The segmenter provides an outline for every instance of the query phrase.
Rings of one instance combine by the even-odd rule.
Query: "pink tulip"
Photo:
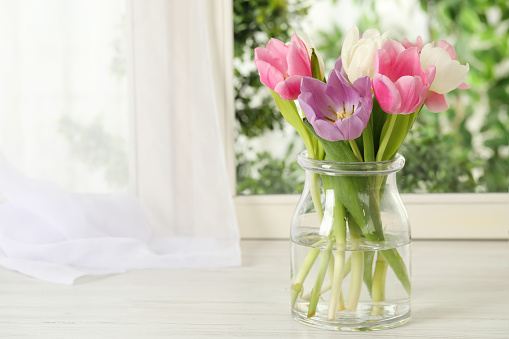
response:
[[[374,61],[375,72],[372,84],[375,96],[380,106],[385,113],[398,114],[406,114],[414,112],[422,105],[425,99],[432,82],[435,76],[435,66],[428,67],[424,73],[421,69],[419,54],[417,47],[411,47],[407,49],[400,43],[389,39],[384,44],[375,54]]]
[[[306,46],[300,38],[294,33],[291,38],[291,42],[287,45],[276,39],[270,39],[265,48],[261,47],[255,49],[255,64],[260,74],[260,79],[263,84],[271,89],[281,96],[284,100],[296,100],[300,93],[301,80],[303,76],[312,76],[311,69],[311,60]]]
[[[423,41],[421,36],[418,36],[416,40],[416,44],[411,43],[407,38],[403,38],[401,42],[401,43],[406,49],[414,47],[418,48],[419,53],[420,53],[423,47]]]
[[[452,76],[442,76],[442,72],[446,69],[452,70],[451,69],[450,63],[456,59],[456,53],[454,47],[445,40],[438,40],[436,44],[438,48],[445,50],[450,57],[450,60],[443,60],[446,58],[438,58],[436,54],[432,56],[428,54],[425,58],[426,61],[423,62],[423,57],[421,54],[421,63],[423,67],[434,65],[437,69],[437,72],[434,83],[424,103],[429,110],[436,113],[444,111],[450,108],[445,97],[445,93],[454,88],[461,89],[468,89],[471,87],[464,82],[458,85],[457,83],[445,90],[439,91],[443,93],[438,93],[434,91],[434,86],[438,86],[438,82],[443,83],[451,80]],[[402,41],[402,45],[406,48],[416,47],[420,55],[424,47],[422,39],[419,35],[416,40],[416,44],[412,44],[405,37]],[[427,51],[435,46],[435,42],[431,42],[427,48]],[[444,61],[449,64],[444,65]],[[468,72],[468,69],[462,73]],[[443,84],[441,87],[444,88]],[[455,63],[459,65],[456,61]]]

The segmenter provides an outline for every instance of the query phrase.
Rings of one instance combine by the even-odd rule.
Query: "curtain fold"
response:
[[[225,157],[218,115],[219,101],[224,100],[217,72],[224,48],[213,38],[226,32],[211,31],[210,26],[218,27],[215,16],[210,15],[211,4],[204,0],[181,1],[165,0],[128,0],[127,5],[127,73],[129,81],[131,134],[130,152],[132,172],[130,178],[136,196],[112,194],[105,195],[79,194],[67,191],[52,183],[29,178],[0,157],[0,193],[8,200],[0,205],[0,265],[48,281],[68,283],[85,274],[105,274],[140,268],[233,266],[240,264],[239,234],[226,170]],[[214,4],[224,6],[226,2],[215,0]],[[16,144],[15,136],[10,136],[10,144]]]
[[[204,0],[176,1],[158,0],[152,1],[132,0],[131,14],[132,32],[131,61],[135,128],[137,188],[139,195],[153,214],[158,234],[188,236],[218,240],[223,248],[237,248],[239,234],[226,170],[224,148],[219,125],[217,96],[223,95],[225,89],[217,88],[217,68],[221,68],[219,55],[223,52],[223,46],[210,42],[211,27],[217,27],[217,22],[210,22],[222,18],[210,15],[211,2]],[[213,6],[222,6],[226,1],[213,1]],[[215,37],[225,32],[214,32]],[[170,230],[167,224],[174,225]]]

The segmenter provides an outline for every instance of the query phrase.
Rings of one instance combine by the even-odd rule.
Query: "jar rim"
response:
[[[375,162],[338,162],[314,159],[308,158],[308,153],[306,149],[297,155],[297,162],[303,169],[324,174],[331,175],[384,175],[400,171],[404,167],[405,159],[400,153],[396,153],[393,159]]]

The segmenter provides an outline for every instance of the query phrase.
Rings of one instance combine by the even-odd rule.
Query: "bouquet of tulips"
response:
[[[292,35],[291,42],[287,44],[272,38],[265,47],[255,48],[255,64],[259,71],[261,82],[271,90],[271,94],[284,117],[297,131],[304,141],[309,158],[339,162],[376,162],[393,159],[423,107],[436,114],[449,108],[445,95],[456,88],[467,89],[465,79],[470,66],[458,63],[453,45],[443,40],[425,44],[419,36],[414,44],[405,39],[400,42],[391,39],[372,28],[360,35],[357,27],[352,27],[347,34],[334,68],[325,79],[323,62],[314,48],[309,48],[296,34]],[[360,202],[355,200],[355,179],[324,179],[323,186],[336,188],[337,199],[345,218],[336,218],[327,239],[329,243],[346,244],[346,218],[349,222],[351,242],[356,235],[372,242],[384,241],[384,234],[376,206],[381,200],[384,182],[368,183],[377,188],[371,191],[374,208],[369,211],[372,224],[368,223]],[[383,259],[392,269],[410,296],[410,282],[405,264],[396,249],[382,250]],[[341,263],[336,259],[329,309],[329,319],[334,319],[345,268],[344,257]],[[292,285],[292,307],[302,290],[302,284],[319,253],[311,249]],[[320,272],[310,298],[308,317],[314,316],[324,278]],[[318,184],[311,179],[312,200],[319,219],[323,218],[323,209]],[[352,286],[346,309],[355,310],[359,299],[360,286]],[[352,254],[351,269],[353,273],[357,262]],[[374,295],[377,287],[373,285],[371,290]]]

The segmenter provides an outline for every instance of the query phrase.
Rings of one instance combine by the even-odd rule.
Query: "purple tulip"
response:
[[[329,75],[327,84],[319,80],[308,77],[303,78],[301,84],[301,93],[298,98],[301,107],[309,122],[314,128],[316,133],[322,138],[329,141],[348,140],[352,140],[358,138],[366,127],[369,120],[373,105],[371,89],[371,84],[369,76],[363,76],[359,78],[352,84],[347,81],[336,68]]]

